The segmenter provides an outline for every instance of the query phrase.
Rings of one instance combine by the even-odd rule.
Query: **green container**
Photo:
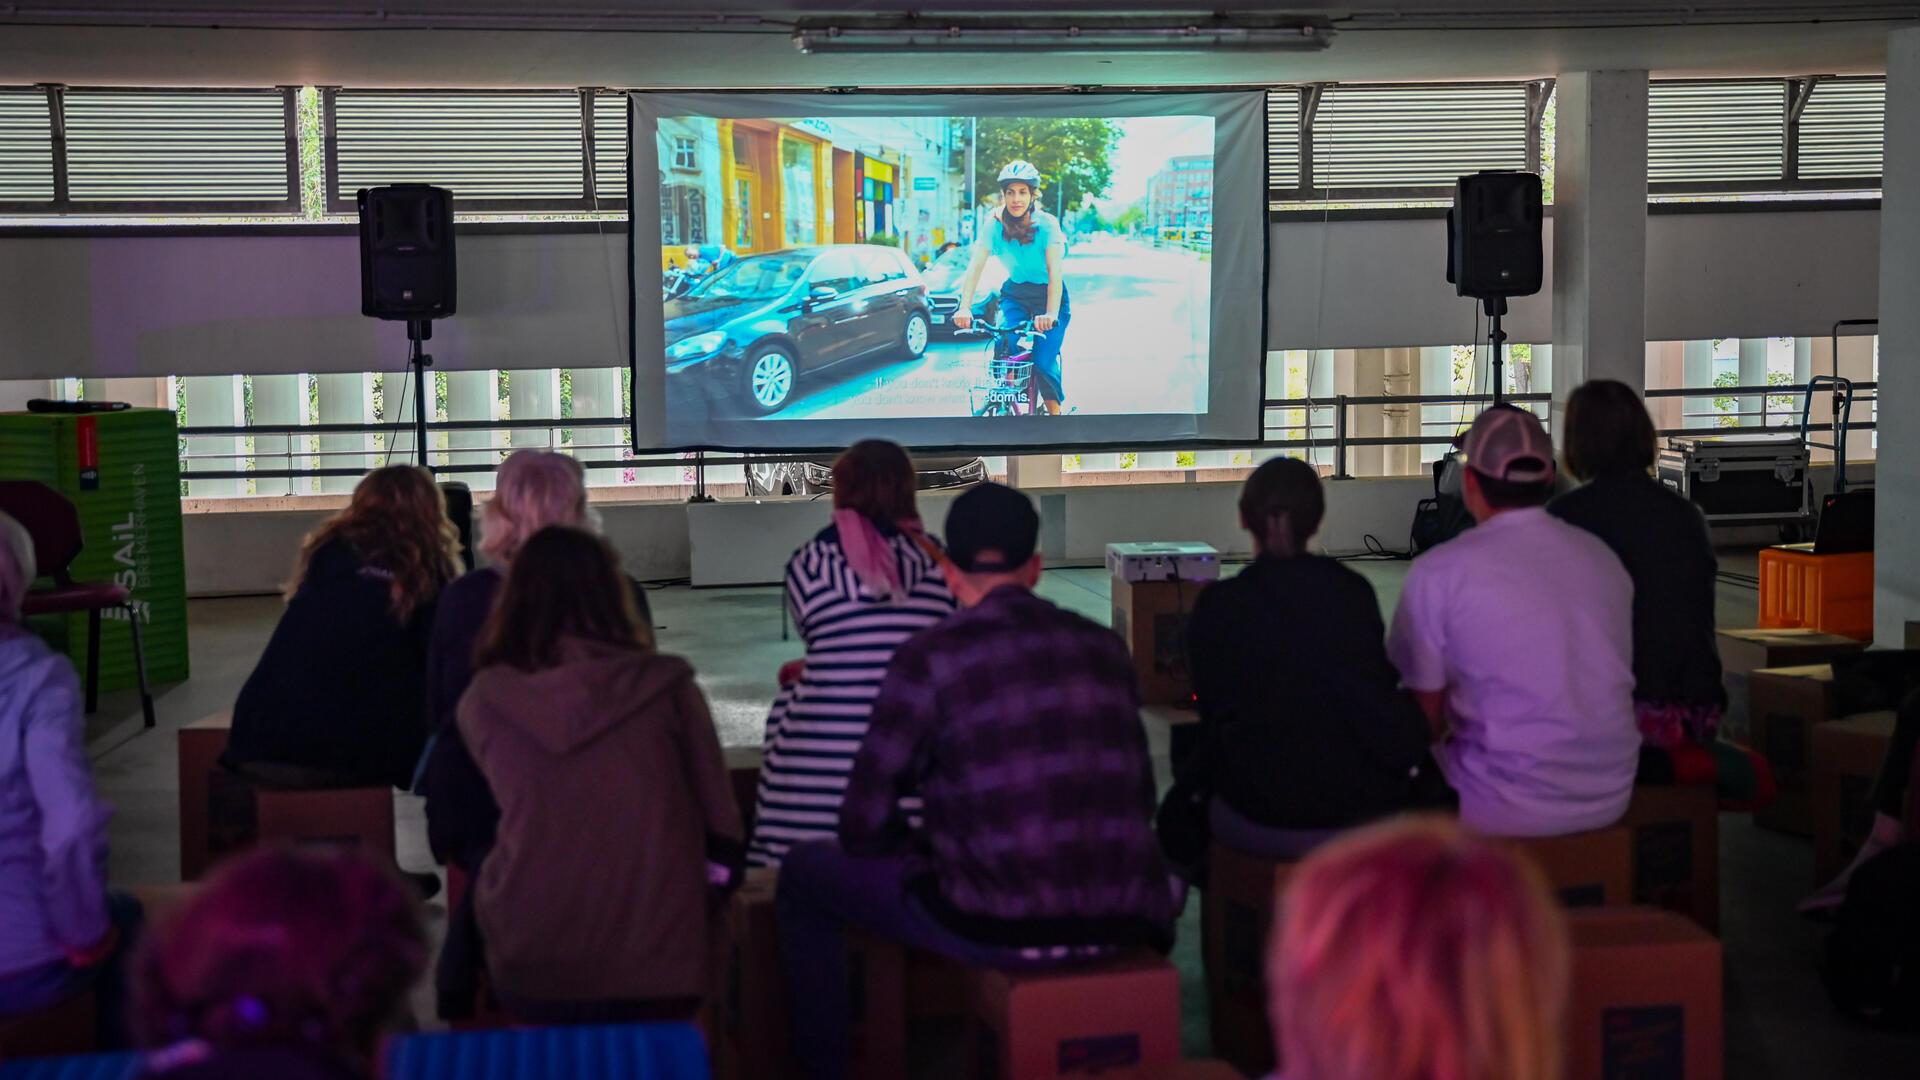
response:
[[[163,409],[145,408],[83,414],[0,413],[0,479],[34,479],[54,488],[77,505],[85,545],[68,569],[75,581],[113,580],[129,588],[140,618],[149,680],[155,685],[184,680],[190,674],[176,414]],[[122,611],[102,612],[100,686],[105,691],[138,685],[131,636]],[[31,628],[68,656],[84,677],[87,659],[86,613],[30,619]]]

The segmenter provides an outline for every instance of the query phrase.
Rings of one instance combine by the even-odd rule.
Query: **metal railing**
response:
[[[1372,447],[1451,446],[1472,419],[1467,407],[1491,405],[1491,393],[1415,395],[1350,395],[1262,400],[1263,418],[1290,411],[1305,412],[1304,423],[1264,423],[1262,439],[1253,449],[1297,451],[1331,450],[1336,478],[1349,478],[1351,451]],[[296,459],[311,461],[344,458],[413,460],[411,426],[388,423],[353,423],[185,426],[178,433],[185,440],[207,437],[285,437],[285,447],[236,452],[200,451],[189,446],[181,455],[182,479],[191,481],[357,477],[368,471],[363,467],[301,466]],[[427,424],[430,442],[435,434],[545,431],[545,439],[532,447],[570,452],[588,472],[677,467],[691,469],[694,493],[705,494],[707,468],[789,463],[814,459],[816,454],[696,452],[666,453],[632,452],[627,417],[577,417],[556,419],[434,421]],[[1646,399],[1760,397],[1760,409],[1681,413],[1686,420],[1759,419],[1760,424],[1727,426],[1708,424],[1659,429],[1659,437],[1721,433],[1736,434],[1800,435],[1797,405],[1791,412],[1793,424],[1770,423],[1784,411],[1773,407],[1768,397],[1805,397],[1805,384],[1647,389]],[[1355,408],[1462,406],[1458,419],[1416,421],[1421,428],[1449,428],[1448,433],[1364,436],[1351,433]],[[518,441],[512,445],[429,446],[436,474],[458,476],[491,473],[505,455],[529,445]],[[368,436],[379,443],[357,448],[323,448],[300,445],[306,436]],[[1550,393],[1507,394],[1503,400],[1520,406],[1551,402]],[[618,431],[612,440],[584,442],[561,432]],[[254,468],[197,468],[200,462],[255,462]],[[1849,432],[1871,432],[1876,426],[1870,421],[1851,424]],[[1877,391],[1876,382],[1856,382],[1855,393]],[[1832,423],[1810,423],[1808,432],[1831,432]],[[489,455],[490,461],[457,461],[464,455]],[[1875,394],[1854,397],[1857,404],[1872,404]],[[258,467],[265,461],[281,461],[279,469]]]

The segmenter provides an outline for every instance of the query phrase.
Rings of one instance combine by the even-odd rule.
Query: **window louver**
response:
[[[1524,83],[1496,84],[1327,86],[1312,125],[1312,187],[1317,190],[1365,191],[1370,190],[1451,189],[1459,176],[1486,169],[1524,169],[1527,164],[1527,89]]]
[[[451,189],[457,203],[478,209],[581,209],[585,198],[580,94],[573,92],[340,91],[329,93],[333,202],[338,209],[350,208],[358,188],[397,183],[429,183]]]
[[[1267,124],[1268,186],[1275,191],[1290,191],[1300,185],[1300,128],[1299,123],[1300,91],[1294,87],[1271,90],[1267,96]]]
[[[594,184],[595,200],[600,208],[623,206],[628,198],[627,174],[629,157],[628,102],[626,94],[597,94],[594,99]]]
[[[1656,82],[1649,86],[1648,125],[1648,178],[1650,186],[1667,191],[1784,179],[1785,117],[1785,84],[1779,80],[1760,81]]]
[[[1882,173],[1885,101],[1885,81],[1877,79],[1824,79],[1816,82],[1799,122],[1798,175],[1803,178],[1824,180],[1858,178],[1877,181]]]
[[[69,200],[93,209],[129,209],[147,207],[188,207],[213,212],[284,212],[298,207],[290,165],[290,90],[135,90],[71,88],[64,92],[64,123]]]
[[[51,202],[55,196],[51,130],[47,91],[40,88],[0,88],[0,203],[24,203]]]

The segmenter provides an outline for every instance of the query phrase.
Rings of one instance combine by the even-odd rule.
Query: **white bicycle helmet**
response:
[[[1036,167],[1024,160],[1015,160],[1004,166],[998,176],[998,185],[1003,190],[1010,184],[1016,182],[1026,183],[1030,188],[1039,189],[1041,177]]]

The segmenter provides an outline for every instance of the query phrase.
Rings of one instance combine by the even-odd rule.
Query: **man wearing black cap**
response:
[[[1020,970],[1083,960],[1125,945],[1170,946],[1174,913],[1169,876],[1151,828],[1154,786],[1133,669],[1123,644],[1111,631],[1033,595],[1040,573],[1037,515],[1027,497],[1001,485],[981,484],[956,500],[945,523],[949,545],[942,569],[963,609],[910,639],[894,656],[846,788],[837,840],[794,847],[784,860],[777,898],[796,1057],[813,1080],[844,1076],[847,1067],[850,1015],[843,934],[848,925],[973,965]],[[922,799],[924,827],[913,832],[900,802],[911,795]]]

